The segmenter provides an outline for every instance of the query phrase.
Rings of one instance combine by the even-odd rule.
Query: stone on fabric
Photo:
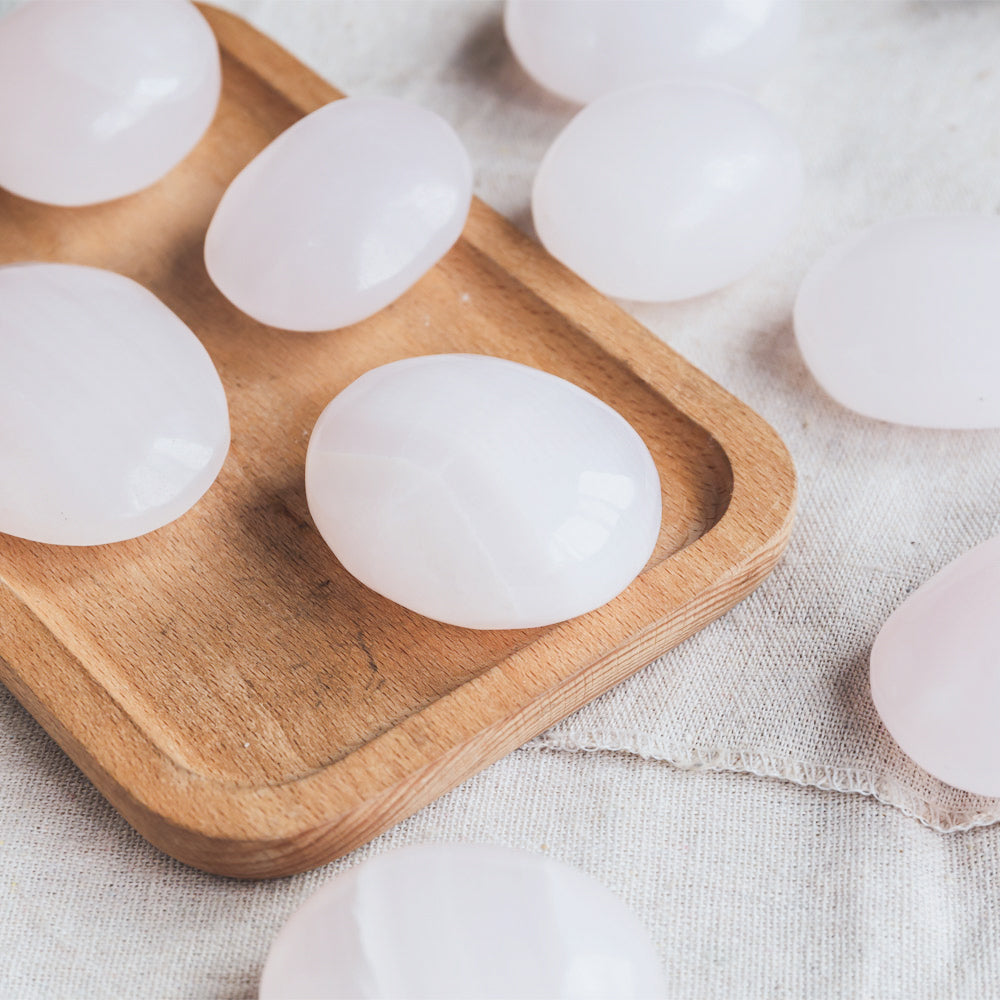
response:
[[[505,10],[505,31],[512,50],[525,71],[546,89],[581,105],[613,91],[670,77],[702,78],[750,88],[764,81],[795,41],[798,29],[799,14],[797,0],[535,0],[508,0]]]
[[[109,271],[74,265],[27,263],[0,268],[0,532],[51,544],[94,545],[124,540],[154,530],[183,515],[209,488],[222,466],[229,444],[229,421],[225,394],[213,363],[196,337],[170,309],[134,281]]]
[[[616,411],[566,380],[510,361],[475,355],[434,355],[398,361],[367,372],[339,394],[321,414],[310,439],[306,464],[306,488],[310,511],[322,536],[346,569],[368,587],[411,610],[449,624],[484,629],[542,626],[574,617],[606,603],[627,587],[649,559],[658,535],[661,516],[660,484],[654,463],[642,439]]]
[[[449,250],[461,233],[471,202],[472,170],[466,150],[450,126],[435,113],[397,99],[366,97],[341,99],[315,111],[281,134],[235,178],[220,202],[205,240],[205,261],[212,280],[232,304],[262,323],[295,331],[318,331],[343,327],[370,317],[402,295]]]
[[[275,938],[265,964],[259,991],[260,1000],[289,1000],[306,996],[318,1000],[569,1000],[652,1000],[666,996],[665,979],[647,931],[618,896],[584,873],[540,855],[485,844],[427,844],[403,848],[368,860],[332,879],[293,914]]]
[[[935,777],[958,788],[981,795],[1000,796],[1000,743],[997,721],[1000,716],[1000,621],[997,614],[997,596],[1000,592],[1000,536],[980,544],[956,559],[911,594],[884,624],[871,651],[871,686],[873,701],[889,732],[907,755]]]
[[[609,94],[579,111],[546,153],[535,179],[532,202],[534,224],[541,242],[551,254],[605,294],[638,301],[670,301],[688,298],[725,286],[752,271],[789,231],[801,197],[802,169],[798,147],[791,135],[753,99],[727,87],[711,84],[676,82],[652,84]]]
[[[66,207],[101,202],[130,194],[155,183],[191,151],[211,123],[220,95],[220,60],[215,38],[205,19],[188,0],[48,0],[23,4],[0,21],[0,186],[22,197]]]
[[[793,313],[796,336],[805,362],[823,389],[839,403],[866,416],[907,425],[949,429],[1000,428],[1000,218],[970,214],[897,218],[853,235],[830,250],[810,269],[800,288]]]

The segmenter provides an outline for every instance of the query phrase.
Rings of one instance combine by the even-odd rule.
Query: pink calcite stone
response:
[[[458,240],[470,208],[473,170],[466,150],[450,125],[434,112],[394,98],[360,97],[340,99],[315,111],[288,128],[247,165],[232,182],[219,203],[205,239],[205,266],[218,289],[237,307],[260,322],[283,329],[312,332],[344,327],[367,318],[393,302],[425,274]]]
[[[532,192],[533,221],[542,245],[556,258],[606,295],[643,302],[668,302],[697,296],[723,287],[747,275],[765,259],[788,234],[796,216],[803,182],[801,157],[796,140],[764,107],[743,93],[717,84],[679,80],[649,84],[604,95],[581,110],[556,137],[539,166]]]
[[[0,186],[22,197],[62,206],[76,206],[114,199],[147,187],[162,177],[191,151],[211,122],[219,99],[221,78],[218,48],[209,24],[188,0],[48,0],[26,3],[0,20]]]
[[[601,0],[506,0],[505,31],[512,50],[526,72],[548,90],[582,105],[612,91],[670,77],[709,79],[743,87],[755,86],[768,76],[796,39],[799,17],[798,0]]]
[[[366,586],[411,610],[449,624],[482,629],[541,627],[583,614],[610,601],[627,588],[652,556],[661,525],[661,485],[655,463],[644,441],[619,413],[591,394],[562,378],[513,361],[480,355],[446,354],[403,359],[371,369],[338,394],[319,417],[310,438],[305,467],[306,495],[316,527],[343,566]]]
[[[1000,241],[1000,219],[993,215],[945,214],[892,219],[850,236],[829,250],[811,267],[801,285],[794,308],[795,333],[803,358],[818,383],[839,403],[865,416],[907,425],[953,429],[1000,428]]]
[[[260,984],[259,1000],[502,1000],[654,1000],[667,994],[659,959],[646,930],[622,900],[596,880],[548,857],[494,845],[440,843],[410,846],[369,859],[327,881],[283,926],[270,948]]]
[[[956,559],[919,588],[887,619],[871,651],[871,689],[875,706],[896,742],[916,763],[946,783],[981,795],[1000,796],[1000,619],[997,615],[997,596],[1000,592],[1000,537],[992,538]]]

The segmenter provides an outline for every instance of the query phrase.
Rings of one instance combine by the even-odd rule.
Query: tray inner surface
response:
[[[150,536],[121,544],[84,549],[48,547],[0,535],[0,578],[168,757],[187,770],[239,785],[275,784],[299,777],[335,762],[537,637],[539,631],[474,632],[430,622],[380,598],[351,579],[325,547],[310,521],[304,496],[303,465],[309,431],[326,402],[363,371],[400,357],[452,351],[493,354],[535,366],[568,378],[612,404],[643,435],[661,472],[664,524],[651,564],[659,563],[705,533],[723,515],[733,490],[728,458],[717,442],[559,313],[465,240],[401,300],[374,318],[344,331],[306,335],[269,330],[238,313],[210,285],[201,257],[204,231],[225,185],[258,150],[302,113],[241,62],[224,58],[225,96],[209,137],[155,188],[117,202],[85,209],[55,209],[0,194],[0,261],[45,260],[85,263],[114,269],[142,282],[178,313],[201,338],[218,367],[230,401],[233,447],[218,482],[190,513]]]

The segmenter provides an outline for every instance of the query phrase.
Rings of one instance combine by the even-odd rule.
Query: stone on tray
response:
[[[798,0],[542,0],[507,0],[504,23],[509,44],[524,70],[545,88],[569,100],[583,104],[612,91],[669,77],[706,78],[744,87],[756,86],[768,75],[792,45],[798,32]]]
[[[229,446],[229,421],[225,394],[214,365],[197,338],[171,310],[133,280],[108,271],[75,265],[29,263],[0,266],[0,532],[52,544],[95,545],[128,539],[159,528],[186,512],[210,487],[221,467]]]
[[[1000,219],[988,215],[958,214],[899,218],[848,237],[813,264],[800,288],[794,310],[795,332],[802,355],[816,380],[837,402],[868,417],[915,426],[958,429],[1000,427]]]
[[[212,121],[220,94],[220,64],[217,43],[205,19],[188,0],[47,0],[22,4],[0,22],[0,186],[22,197],[57,205],[74,206],[100,202],[130,194],[156,182],[190,152]]]
[[[542,244],[554,256],[604,294],[639,301],[671,301],[695,296],[729,284],[754,269],[790,230],[801,197],[802,169],[797,145],[786,129],[749,96],[716,84],[675,82],[652,84],[607,95],[582,109],[559,135],[544,157],[535,180],[532,201],[534,224]]]
[[[259,994],[260,1000],[289,1000],[306,996],[318,1000],[538,1000],[658,1000],[666,995],[666,982],[647,931],[621,899],[593,878],[548,857],[485,844],[427,844],[402,848],[367,860],[333,878],[292,915],[275,938],[264,966]]]
[[[370,317],[402,295],[450,249],[462,231],[471,203],[472,168],[467,153],[449,124],[433,112],[393,98],[345,98],[318,109],[282,133],[235,178],[220,202],[205,239],[205,264],[214,283],[235,306],[262,323],[295,331],[318,331],[343,327]]]
[[[871,651],[871,689],[874,703],[887,728],[902,750],[924,769],[948,784],[980,795],[1000,796],[1000,741],[997,721],[1000,716],[1000,621],[997,614],[997,596],[1000,592],[1000,536],[986,541],[954,560],[909,596],[884,624]]]
[[[593,396],[563,379],[510,361],[475,355],[434,355],[398,361],[367,372],[336,396],[320,416],[310,439],[306,463],[307,499],[318,529],[343,566],[369,588],[414,611],[446,623],[474,628],[522,628],[549,624],[580,615],[607,602],[627,587],[652,554],[661,519],[660,485],[655,465],[642,439],[619,414]]]

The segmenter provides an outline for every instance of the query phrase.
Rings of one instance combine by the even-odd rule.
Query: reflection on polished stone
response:
[[[0,186],[22,197],[58,205],[75,206],[101,202],[131,194],[156,182],[190,152],[212,121],[220,94],[220,60],[215,38],[205,19],[188,0],[48,0],[23,4],[0,21]]]
[[[549,252],[604,294],[639,301],[664,302],[688,298],[718,289],[750,273],[786,236],[797,213],[802,187],[802,167],[797,143],[781,124],[751,97],[717,84],[675,82],[652,84],[609,94],[583,108],[557,137],[540,165],[533,188],[532,211],[538,237]]]
[[[159,528],[185,513],[209,488],[221,468],[229,446],[229,418],[224,390],[210,357],[189,328],[151,293],[126,277],[96,268],[57,264],[15,264],[0,269],[0,532],[51,544],[96,545],[131,538]]]
[[[471,203],[472,171],[468,155],[452,128],[435,113],[394,98],[346,98],[320,108],[282,133],[237,176],[223,196],[208,231],[205,246],[206,269],[219,289],[234,305],[262,323],[289,330],[318,331],[344,327],[371,316],[403,294],[449,250],[462,231]]]
[[[395,362],[368,372],[342,391],[322,413],[311,436],[306,463],[307,498],[317,527],[341,563],[365,585],[412,610],[446,623],[475,628],[522,628],[554,623],[592,610],[619,594],[645,565],[658,537],[661,515],[660,483],[653,460],[637,432],[612,408],[567,381],[520,364],[487,356],[438,354]]]

